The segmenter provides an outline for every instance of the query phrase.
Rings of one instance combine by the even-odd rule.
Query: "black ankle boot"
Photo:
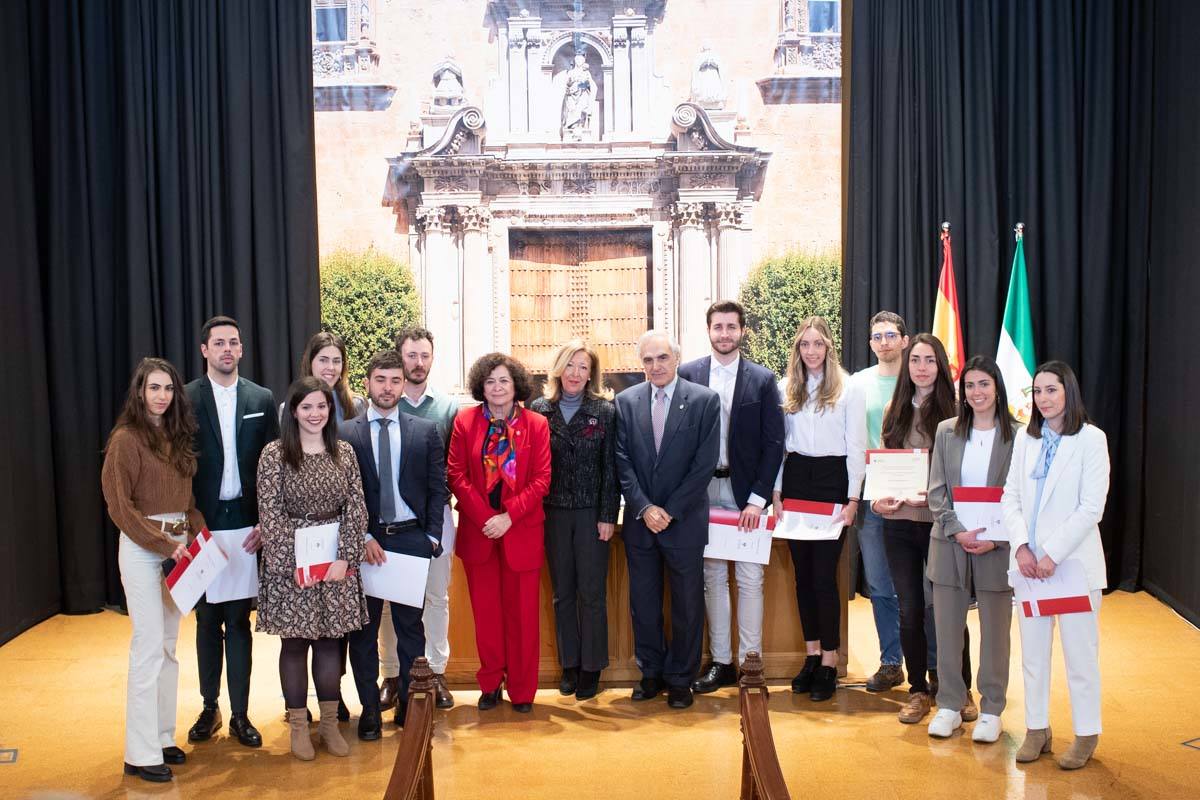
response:
[[[811,701],[826,701],[832,697],[837,685],[837,668],[823,665],[818,667],[812,680],[810,695]]]
[[[810,692],[812,686],[814,675],[821,662],[821,655],[810,655],[806,657],[802,670],[792,679],[791,688],[794,693],[801,694]]]

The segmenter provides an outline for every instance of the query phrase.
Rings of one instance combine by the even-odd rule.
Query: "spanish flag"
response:
[[[943,264],[939,280],[932,328],[932,332],[942,343],[947,353],[952,379],[957,381],[965,357],[952,256],[950,225],[947,221],[942,226],[941,238],[943,247]]]

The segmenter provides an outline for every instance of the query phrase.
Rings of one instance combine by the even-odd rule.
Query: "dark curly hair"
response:
[[[494,369],[500,366],[506,367],[512,377],[516,402],[527,403],[533,391],[533,381],[527,369],[517,360],[506,354],[495,352],[480,357],[471,367],[466,380],[473,398],[480,402],[485,402],[484,382]]]

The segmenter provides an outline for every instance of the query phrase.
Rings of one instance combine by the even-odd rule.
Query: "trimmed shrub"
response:
[[[740,301],[745,308],[747,330],[742,348],[751,359],[769,368],[782,377],[786,371],[790,351],[799,322],[807,316],[821,315],[830,323],[840,355],[841,351],[841,278],[842,268],[840,254],[835,252],[815,253],[793,251],[784,255],[766,259],[754,268],[741,287]]]
[[[420,322],[420,301],[408,266],[373,249],[364,252],[336,251],[322,260],[320,267],[320,284],[322,329],[338,333],[346,342],[351,390],[362,395],[366,366],[374,352],[394,346],[394,336],[401,328]]]

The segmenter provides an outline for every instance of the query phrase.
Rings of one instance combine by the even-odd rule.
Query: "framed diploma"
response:
[[[928,484],[929,460],[928,449],[876,449],[866,451],[866,478],[864,490],[864,499],[870,501],[886,498],[909,500],[923,500]]]

